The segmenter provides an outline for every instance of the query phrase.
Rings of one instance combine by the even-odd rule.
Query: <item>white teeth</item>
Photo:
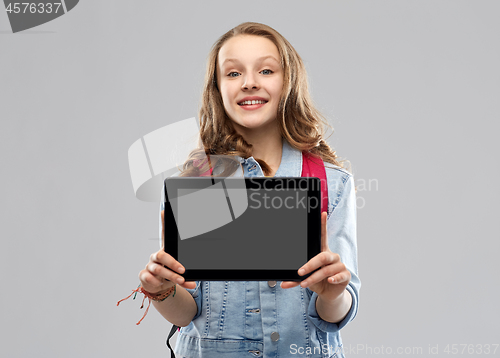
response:
[[[265,104],[266,102],[267,101],[259,100],[250,100],[252,101],[248,101],[240,102],[240,105],[248,105],[261,104]]]

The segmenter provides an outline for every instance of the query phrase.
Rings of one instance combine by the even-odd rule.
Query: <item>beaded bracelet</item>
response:
[[[171,295],[174,297],[176,293],[176,284],[170,288],[165,292],[159,295],[155,295],[150,293],[143,289],[143,287],[139,285],[135,290],[133,290],[131,294],[125,298],[117,302],[117,306],[123,301],[129,298],[134,295],[133,299],[134,301],[138,292],[144,295],[140,309],[144,308],[144,302],[147,297],[148,299],[148,306],[143,316],[136,324],[138,326],[147,314],[152,300],[159,302],[163,301]]]

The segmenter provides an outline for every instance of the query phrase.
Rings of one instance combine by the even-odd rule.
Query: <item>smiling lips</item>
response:
[[[248,98],[250,99],[245,99],[237,104],[245,110],[252,110],[260,108],[268,102],[268,101],[258,98],[260,99],[252,99]]]

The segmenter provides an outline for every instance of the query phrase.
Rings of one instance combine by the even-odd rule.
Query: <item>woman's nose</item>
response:
[[[258,82],[255,76],[251,74],[247,74],[244,78],[244,82],[242,85],[242,89],[248,90],[249,89],[258,89]]]

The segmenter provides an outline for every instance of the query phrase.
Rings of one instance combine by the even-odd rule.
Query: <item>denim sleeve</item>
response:
[[[357,256],[356,219],[356,202],[354,182],[352,175],[345,173],[343,177],[338,179],[336,183],[329,183],[329,196],[333,193],[337,193],[331,198],[329,197],[329,203],[333,205],[333,208],[327,222],[328,242],[329,247],[332,252],[339,254],[342,261],[351,274],[351,280],[346,288],[352,297],[352,304],[348,313],[344,319],[337,323],[328,322],[321,319],[316,310],[316,300],[319,295],[307,288],[310,299],[308,310],[309,317],[318,329],[328,332],[337,332],[354,319],[357,313],[358,309],[360,282],[358,275]],[[331,190],[330,186],[333,186],[334,190]]]
[[[201,315],[202,305],[202,294],[201,281],[195,281],[197,286],[193,289],[186,289],[192,296],[194,299],[197,306],[197,312],[193,318],[192,320],[194,320],[200,316]]]

